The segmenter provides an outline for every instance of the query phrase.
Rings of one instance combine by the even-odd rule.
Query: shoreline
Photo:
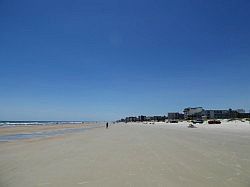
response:
[[[18,125],[0,126],[0,135],[5,135],[19,133],[30,133],[38,131],[38,132],[43,131],[57,130],[61,129],[78,128],[84,128],[92,126],[102,125],[102,123],[97,124],[89,123],[80,123],[78,124],[62,124],[52,125],[48,124],[44,125]]]
[[[50,125],[28,125],[30,126],[24,125],[12,126],[0,127],[0,141],[1,143],[5,142],[20,141],[30,139],[38,139],[49,138],[58,136],[62,136],[66,134],[71,134],[78,133],[95,128],[103,127],[104,125],[100,123],[101,124],[70,124]]]

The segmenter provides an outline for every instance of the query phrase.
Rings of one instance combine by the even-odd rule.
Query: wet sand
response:
[[[64,129],[75,128],[83,128],[91,126],[93,126],[93,124],[80,123],[78,124],[67,124],[49,125],[24,125],[10,126],[0,127],[0,136],[3,135],[20,134],[28,133],[39,132],[49,131],[56,130]]]
[[[250,151],[249,147],[250,139],[250,132],[249,127],[223,128],[204,128],[188,129],[183,126],[169,125],[143,125],[128,124],[124,125],[113,125],[108,129],[102,128],[98,128],[74,134],[74,133],[49,138],[39,139],[33,139],[0,143],[0,187],[20,187],[48,186],[52,187],[81,186],[198,186],[250,186]]]

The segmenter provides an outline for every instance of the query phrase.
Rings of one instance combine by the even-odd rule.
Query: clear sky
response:
[[[182,111],[184,107],[202,106],[209,109],[243,108],[249,111],[250,103],[250,0],[128,0],[124,1],[112,0],[45,0],[41,1],[27,0],[0,0],[0,120],[112,120],[131,115],[163,115],[173,111]]]

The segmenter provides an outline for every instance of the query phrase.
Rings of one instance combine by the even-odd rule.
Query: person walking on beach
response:
[[[106,124],[106,130],[108,127],[108,121]]]

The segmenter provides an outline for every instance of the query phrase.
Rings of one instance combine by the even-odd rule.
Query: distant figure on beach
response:
[[[108,121],[106,124],[106,130],[108,127]]]

